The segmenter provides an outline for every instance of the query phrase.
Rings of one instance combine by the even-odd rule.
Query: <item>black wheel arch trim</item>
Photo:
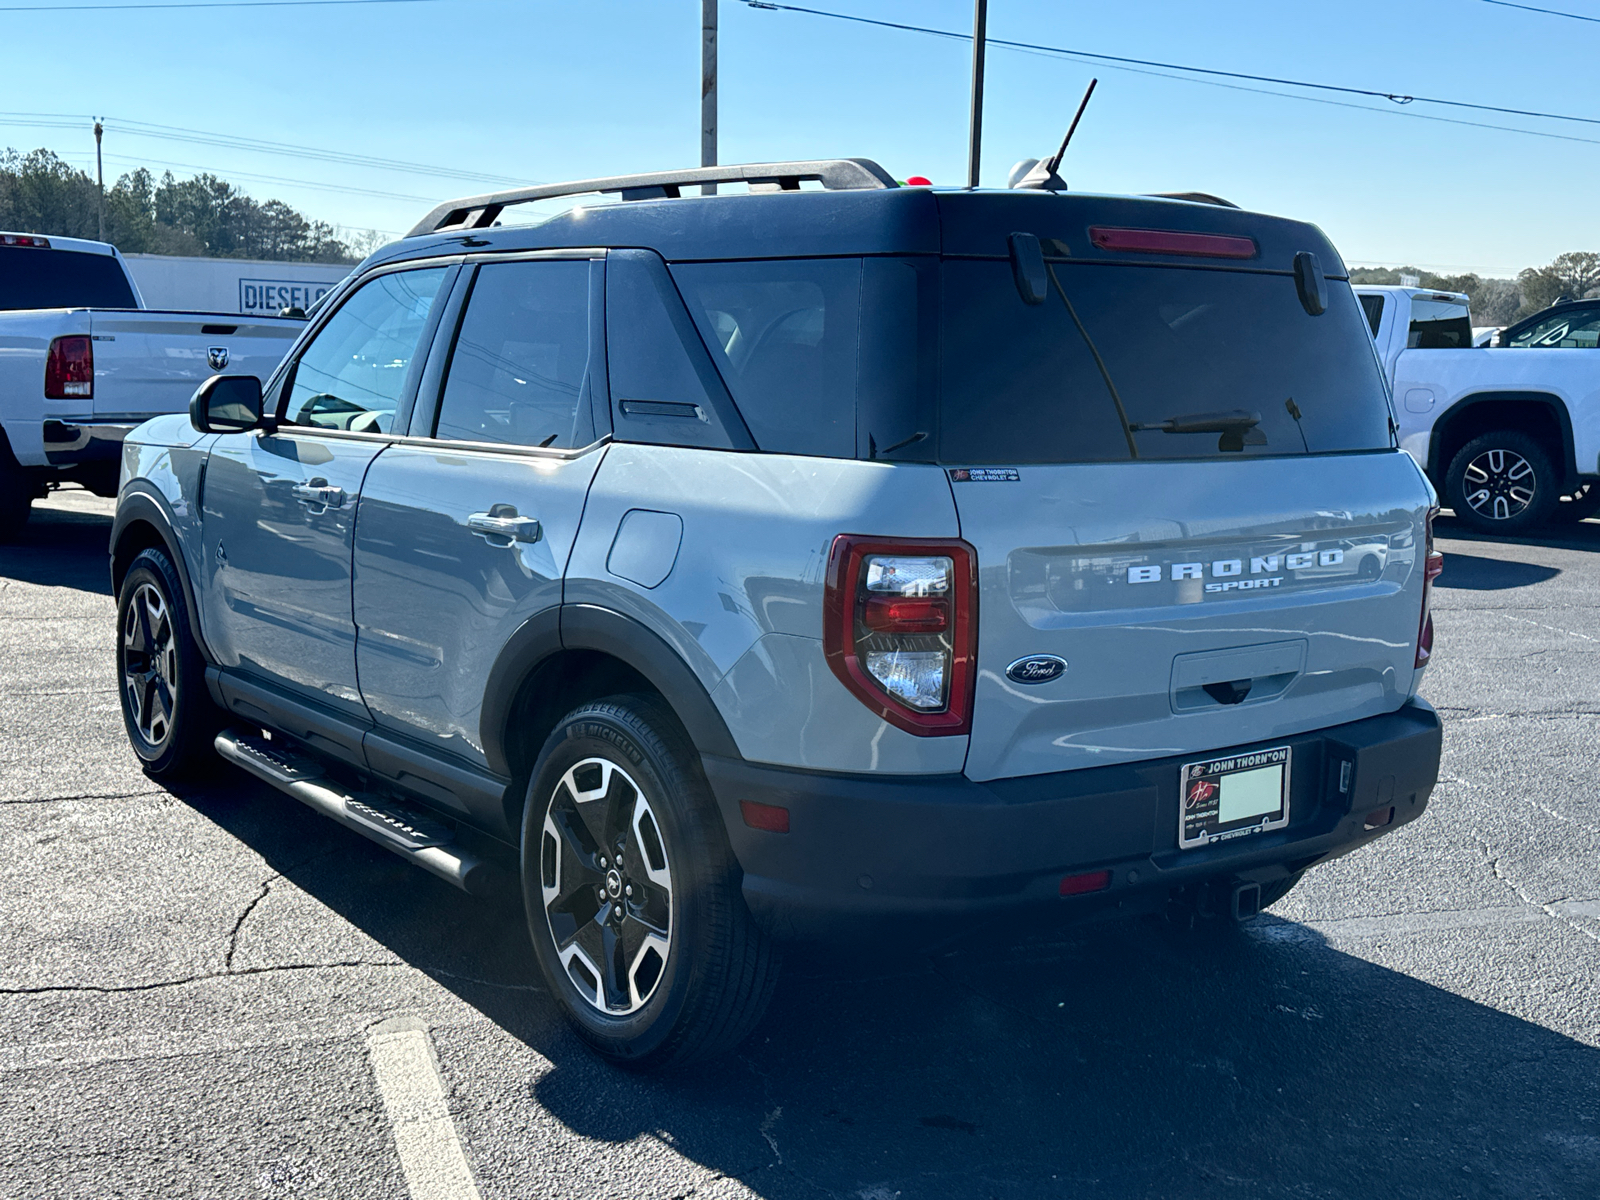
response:
[[[215,662],[204,635],[199,608],[190,575],[189,566],[181,548],[181,540],[175,531],[172,511],[166,498],[145,482],[135,481],[124,489],[119,499],[109,540],[108,566],[114,598],[122,583],[117,566],[120,546],[129,526],[139,522],[150,525],[161,540],[168,557],[177,572],[183,592],[190,631],[207,664]]]
[[[1456,401],[1435,420],[1429,436],[1427,473],[1442,494],[1444,477],[1450,464],[1440,461],[1440,450],[1444,432],[1471,409],[1490,403],[1538,404],[1550,411],[1556,420],[1562,442],[1560,458],[1556,465],[1562,476],[1560,485],[1563,494],[1570,490],[1581,473],[1575,458],[1575,443],[1570,413],[1561,397],[1549,392],[1529,391],[1488,391],[1469,394]]]
[[[593,650],[611,656],[637,672],[659,692],[679,718],[699,752],[737,759],[742,757],[727,726],[702,682],[667,642],[637,619],[597,605],[566,605],[534,615],[508,640],[491,670],[485,691],[480,720],[483,752],[494,774],[509,777],[512,773],[507,737],[512,709],[523,683],[542,662],[565,650]]]

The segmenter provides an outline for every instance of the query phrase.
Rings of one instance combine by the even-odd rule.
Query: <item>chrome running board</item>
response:
[[[447,825],[403,804],[369,793],[353,793],[341,788],[316,759],[260,737],[230,729],[216,735],[214,746],[224,759],[332,819],[472,895],[486,895],[492,892],[495,869],[490,863],[454,844],[455,834]]]

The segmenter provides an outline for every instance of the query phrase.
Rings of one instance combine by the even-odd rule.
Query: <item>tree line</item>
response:
[[[217,176],[205,173],[180,181],[169,170],[159,180],[142,167],[124,175],[104,192],[105,238],[125,253],[248,258],[279,261],[354,263],[383,240],[372,234],[342,240],[334,226],[308,218],[279,200],[258,201]],[[37,234],[99,239],[98,187],[93,177],[42,148],[23,154],[9,148],[0,154],[0,229]]]
[[[1562,253],[1547,266],[1523,269],[1515,279],[1481,277],[1476,274],[1441,275],[1413,267],[1389,268],[1354,268],[1350,273],[1352,284],[1399,285],[1403,276],[1417,277],[1419,287],[1468,294],[1474,324],[1503,326],[1562,301],[1600,295],[1600,254],[1589,252]]]

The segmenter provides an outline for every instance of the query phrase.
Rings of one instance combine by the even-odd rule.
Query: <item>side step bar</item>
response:
[[[482,896],[493,893],[496,870],[490,863],[454,844],[455,833],[445,824],[394,800],[367,793],[351,793],[341,788],[316,760],[259,737],[228,729],[216,736],[214,745],[221,757],[315,810],[471,894]]]

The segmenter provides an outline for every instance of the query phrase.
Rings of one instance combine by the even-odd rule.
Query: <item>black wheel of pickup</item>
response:
[[[130,743],[145,772],[156,779],[173,779],[193,775],[216,762],[213,740],[223,721],[205,686],[203,657],[191,633],[184,594],[175,568],[163,550],[147,549],[136,555],[120,587],[118,602],[117,672],[122,711]]]
[[[757,928],[740,892],[741,877],[716,806],[686,737],[661,702],[646,696],[616,696],[584,705],[565,716],[547,740],[532,774],[522,825],[522,881],[529,929],[541,969],[575,1031],[597,1052],[618,1064],[641,1069],[674,1067],[731,1049],[759,1023],[777,979],[777,958],[769,939]]]
[[[1525,433],[1506,430],[1483,435],[1467,443],[1452,459],[1445,479],[1446,498],[1458,519],[1479,532],[1515,536],[1546,524],[1559,500],[1555,468],[1544,447]]]
[[[20,538],[31,513],[31,505],[35,496],[34,486],[15,468],[9,468],[0,461],[0,543],[10,543]],[[7,448],[0,444],[0,454],[6,453]]]
[[[1550,519],[1552,524],[1574,524],[1600,513],[1600,483],[1589,482],[1582,485],[1572,493],[1561,497]]]

